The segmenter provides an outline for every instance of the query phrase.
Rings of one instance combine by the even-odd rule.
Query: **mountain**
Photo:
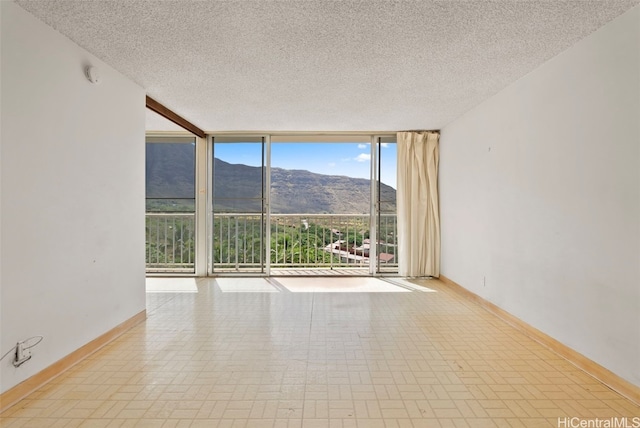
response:
[[[146,199],[162,199],[166,198],[181,199],[195,199],[195,145],[182,143],[152,143],[146,145]]]
[[[297,213],[320,214],[324,213],[347,214],[363,214],[370,212],[370,180],[343,176],[317,174],[304,170],[290,170],[279,168],[271,168],[271,213]],[[236,211],[254,212],[259,210],[262,168],[228,163],[216,158],[214,162],[214,195],[218,203],[215,210],[221,211],[232,208]],[[381,200],[395,201],[395,189],[385,184],[381,185]]]
[[[287,170],[279,168],[272,168],[271,196],[272,212],[277,213],[305,213],[366,214],[370,212],[371,187],[370,180],[344,176],[316,174],[305,170]],[[385,184],[381,184],[381,200],[394,201],[393,206],[395,207],[396,190]]]
[[[343,176],[318,174],[303,170],[288,170],[280,168],[271,168],[271,213],[297,213],[320,214],[326,213],[345,214],[361,214],[368,213],[370,209],[370,180]],[[172,146],[152,144],[147,146],[147,199],[182,198],[193,198],[194,192],[193,180],[194,174],[194,150],[191,145],[178,144]],[[238,164],[231,164],[216,158],[213,165],[215,210],[219,212],[258,212],[261,205],[261,190],[264,179],[261,168]],[[382,200],[395,201],[395,189],[382,183],[380,190]],[[393,201],[391,208],[396,207]]]

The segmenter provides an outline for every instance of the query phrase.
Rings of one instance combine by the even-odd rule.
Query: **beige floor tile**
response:
[[[559,417],[640,417],[640,408],[468,300],[450,291],[440,281],[427,281],[431,294],[405,290],[396,294],[385,283],[386,292],[320,292],[333,289],[328,278],[313,280],[314,289],[303,292],[305,281],[287,278],[289,288],[267,287],[260,281],[236,279],[223,291],[214,280],[197,280],[197,293],[148,293],[147,320],[0,415],[1,428],[36,427],[128,427],[323,428],[554,427]],[[252,294],[246,290],[259,284]]]

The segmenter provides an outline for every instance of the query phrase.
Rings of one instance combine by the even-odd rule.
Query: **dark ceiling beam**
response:
[[[146,107],[155,112],[161,116],[167,119],[192,133],[201,138],[205,138],[206,136],[204,131],[185,119],[163,105],[146,95]]]

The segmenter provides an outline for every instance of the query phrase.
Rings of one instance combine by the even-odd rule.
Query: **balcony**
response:
[[[369,235],[370,216],[358,214],[274,214],[270,216],[269,235],[269,263],[272,274],[315,274],[324,273],[365,274],[369,272],[371,243]],[[266,228],[262,227],[263,218],[260,214],[248,213],[215,213],[213,220],[211,259],[214,273],[241,273],[262,272],[266,258]],[[193,213],[148,213],[146,221],[147,273],[193,273],[195,265],[195,217]],[[385,214],[380,216],[378,227],[378,272],[397,272],[397,223],[395,214]]]

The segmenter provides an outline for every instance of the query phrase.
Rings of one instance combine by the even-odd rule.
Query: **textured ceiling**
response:
[[[406,129],[438,129],[633,6],[640,0],[596,1],[318,1],[152,1],[130,0],[106,1],[37,1],[17,0],[18,4],[145,88],[150,96],[205,130],[386,131]],[[147,129],[162,129],[164,123],[149,113]]]

